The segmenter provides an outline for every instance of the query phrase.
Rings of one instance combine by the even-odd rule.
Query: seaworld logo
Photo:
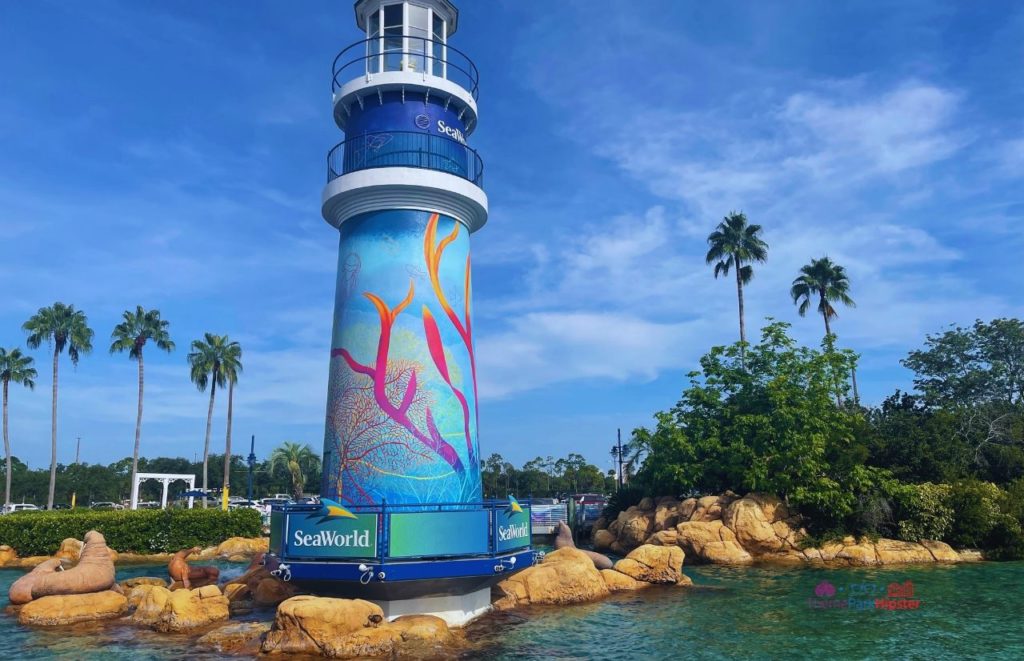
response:
[[[294,537],[294,546],[299,547],[337,547],[341,548],[358,547],[366,548],[371,546],[369,530],[354,531],[349,533],[342,533],[326,530],[321,530],[314,534],[307,534],[300,530],[296,530]]]
[[[528,523],[524,522],[520,524],[514,524],[507,526],[498,526],[498,537],[499,541],[508,541],[528,537],[530,534]]]
[[[466,145],[465,137],[460,129],[446,125],[443,120],[437,120],[437,127],[439,132],[447,135],[464,145]]]

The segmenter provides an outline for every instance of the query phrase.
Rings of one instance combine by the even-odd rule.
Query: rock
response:
[[[649,587],[653,584],[647,582],[639,581],[628,575],[622,573],[613,569],[601,570],[601,574],[608,588],[611,592],[630,591]]]
[[[266,653],[288,653],[326,655],[342,645],[343,638],[372,624],[371,617],[376,616],[377,623],[383,619],[383,612],[379,606],[368,601],[307,596],[296,596],[280,604],[271,630],[267,633],[261,649]]]
[[[151,585],[164,587],[168,587],[168,580],[156,577],[137,577],[126,579],[120,582],[120,586],[127,592],[130,592],[134,588],[141,585]]]
[[[929,549],[921,544],[882,538],[875,543],[875,552],[878,564],[884,565],[914,563],[930,563],[936,561]],[[952,549],[949,550],[952,555]]]
[[[638,580],[650,583],[673,584],[678,583],[682,575],[682,569],[684,558],[684,552],[677,546],[658,546],[645,544],[630,552],[626,557],[615,564],[615,570]]]
[[[393,658],[397,656],[418,658],[451,657],[454,638],[445,621],[438,617],[430,615],[407,615],[377,627],[361,629],[343,638],[329,650],[329,655],[344,658],[386,657]]]
[[[697,500],[696,506],[690,517],[689,521],[706,522],[722,519],[722,505],[720,504],[718,496],[706,496]]]
[[[639,503],[637,507],[642,511],[648,512],[654,510],[655,504],[653,498],[649,497],[644,497]]]
[[[128,609],[132,611],[136,610],[149,593],[156,588],[166,589],[164,586],[145,583],[130,588],[127,592]]]
[[[655,531],[661,531],[674,528],[679,521],[679,515],[678,510],[679,502],[672,498],[660,498],[656,507],[653,522],[653,527]]]
[[[835,555],[834,560],[844,562],[851,566],[870,566],[878,564],[878,558],[876,554],[874,545],[869,542],[845,544]]]
[[[260,580],[252,592],[254,601],[259,605],[268,606],[276,605],[295,596],[295,589],[289,584],[273,576]]]
[[[578,549],[564,548],[548,554],[542,563],[521,571],[502,581],[492,588],[495,609],[502,610],[532,604],[569,604],[586,602],[607,596],[609,591],[604,579],[589,557]]]
[[[677,544],[692,561],[713,562],[705,556],[704,550],[707,544],[715,542],[735,542],[736,538],[732,531],[719,520],[713,521],[686,521],[676,525]]]
[[[264,635],[270,630],[270,625],[265,623],[246,622],[230,624],[213,630],[200,637],[196,642],[202,647],[226,654],[237,655],[244,655],[254,657],[259,654]]]
[[[779,499],[773,496],[753,493],[728,505],[723,514],[723,523],[732,530],[741,546],[752,554],[777,553],[788,547],[786,540],[793,538],[793,532],[782,519],[789,516],[788,511]],[[777,523],[777,527],[772,526]]]
[[[720,541],[716,542],[712,541],[705,544],[700,555],[703,561],[713,564],[734,565],[747,565],[753,562],[753,557],[735,541]]]
[[[678,510],[680,521],[689,521],[697,506],[697,498],[687,498],[679,505]]]
[[[159,631],[170,632],[186,631],[206,626],[215,622],[229,619],[229,603],[216,586],[207,586],[190,590],[181,590],[173,591],[157,586],[139,586],[134,590],[147,590],[131,619],[134,623],[151,627]]]
[[[970,549],[966,549],[958,552],[957,554],[960,562],[979,562],[984,560],[982,552],[978,550]]]
[[[21,608],[18,617],[19,623],[26,625],[65,625],[88,621],[115,618],[127,611],[127,598],[113,591],[107,590],[94,593],[46,596],[35,599]]]
[[[608,522],[605,516],[602,516],[596,520],[592,527],[592,532],[595,532],[599,530],[606,529]]]
[[[233,537],[226,540],[217,546],[215,552],[216,556],[230,560],[234,557],[242,558],[236,561],[248,562],[251,557],[258,553],[265,553],[269,551],[269,538],[254,538]]]
[[[650,536],[644,543],[662,546],[678,546],[678,532],[673,529],[658,531]]]
[[[927,549],[933,557],[936,562],[949,563],[956,563],[961,561],[961,556],[952,547],[945,543],[939,541],[921,540],[921,545]]]
[[[73,563],[78,561],[84,545],[82,541],[72,538],[68,538],[63,540],[58,550],[53,557],[69,561]]]
[[[616,540],[615,536],[608,530],[604,529],[598,529],[593,534],[593,545],[596,550],[603,550],[610,549],[611,546]]]
[[[616,540],[623,549],[630,550],[642,544],[653,531],[653,517],[650,513],[646,513],[635,508],[631,508],[619,514],[620,527]]]
[[[251,598],[251,591],[248,585],[239,583],[229,583],[224,586],[224,595],[232,602],[243,600]]]

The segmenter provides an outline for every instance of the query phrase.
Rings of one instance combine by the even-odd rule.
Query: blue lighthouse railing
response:
[[[370,74],[401,71],[422,73],[451,81],[468,91],[473,99],[477,99],[479,91],[479,72],[471,60],[459,50],[443,42],[422,37],[396,35],[373,37],[349,45],[336,56],[332,68],[332,91],[337,91],[344,83]]]
[[[483,187],[483,162],[476,151],[459,141],[443,136],[424,132],[406,131],[378,131],[352,136],[332,148],[328,154],[328,182],[348,173],[366,169],[392,167],[411,167],[446,172],[466,179],[478,186]]]

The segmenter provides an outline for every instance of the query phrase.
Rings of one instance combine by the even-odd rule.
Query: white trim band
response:
[[[322,213],[325,220],[337,228],[349,218],[368,212],[392,209],[411,209],[441,213],[462,222],[472,233],[486,224],[488,212],[487,196],[482,189],[466,179],[447,173],[428,169],[397,167],[383,167],[356,171],[341,176],[328,183],[322,194]]]

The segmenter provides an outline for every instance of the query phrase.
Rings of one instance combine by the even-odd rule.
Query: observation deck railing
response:
[[[447,80],[463,88],[476,100],[479,92],[479,72],[471,60],[462,52],[446,43],[425,37],[386,35],[362,40],[347,46],[336,57],[332,66],[332,91],[338,91],[346,82],[368,75],[385,72],[417,72]]]
[[[331,149],[327,157],[329,182],[345,174],[361,170],[391,167],[409,167],[426,169],[449,173],[468,180],[479,187],[483,188],[483,162],[476,151],[459,141],[441,135],[412,131],[380,131],[351,136]]]

